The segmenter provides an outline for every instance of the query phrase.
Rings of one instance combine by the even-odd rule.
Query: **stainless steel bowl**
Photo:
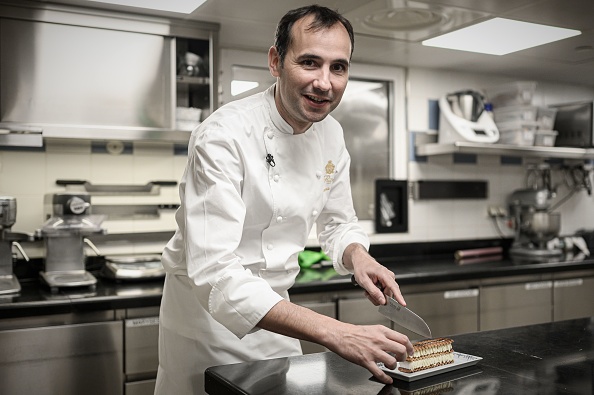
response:
[[[561,228],[561,219],[559,213],[551,213],[542,211],[538,211],[533,213],[526,215],[525,220],[522,225],[522,229],[532,242],[542,244],[558,236]]]
[[[484,104],[483,97],[479,92],[471,90],[467,90],[465,91],[459,91],[447,95],[447,100],[453,113],[457,116],[472,122],[476,122],[484,110]]]

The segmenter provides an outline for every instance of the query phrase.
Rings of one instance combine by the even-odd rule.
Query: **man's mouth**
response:
[[[323,104],[321,103],[329,102],[329,100],[324,98],[320,98],[308,95],[305,95],[305,97],[312,101],[316,103]]]

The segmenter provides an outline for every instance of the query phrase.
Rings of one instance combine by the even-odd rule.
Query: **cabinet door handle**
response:
[[[542,281],[538,282],[535,282],[525,283],[524,288],[528,291],[545,289],[549,289],[553,287],[553,282],[551,281]]]
[[[554,281],[554,286],[555,288],[568,287],[573,287],[582,286],[583,284],[583,279],[581,278],[573,278],[575,279],[558,280]]]
[[[444,299],[470,298],[474,298],[478,297],[479,293],[479,289],[464,289],[460,290],[455,290],[445,291],[444,294]]]

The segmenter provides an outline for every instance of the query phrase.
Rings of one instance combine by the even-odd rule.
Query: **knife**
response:
[[[431,330],[423,319],[412,311],[398,303],[392,296],[385,295],[387,302],[385,305],[379,305],[378,312],[397,324],[409,330],[426,338],[432,338]],[[360,286],[357,282],[353,274],[350,281],[356,286]],[[383,291],[382,287],[378,285],[378,288]]]

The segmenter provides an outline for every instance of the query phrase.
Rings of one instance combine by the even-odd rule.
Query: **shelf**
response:
[[[189,76],[177,75],[176,78],[176,82],[180,84],[195,85],[209,85],[210,83],[210,78],[208,77],[199,77]]]
[[[581,148],[563,147],[520,146],[499,144],[464,142],[454,142],[456,143],[444,144],[435,143],[420,145],[416,147],[416,154],[420,156],[431,156],[457,153],[512,156],[550,158],[573,159],[594,159],[594,148],[585,149]]]

